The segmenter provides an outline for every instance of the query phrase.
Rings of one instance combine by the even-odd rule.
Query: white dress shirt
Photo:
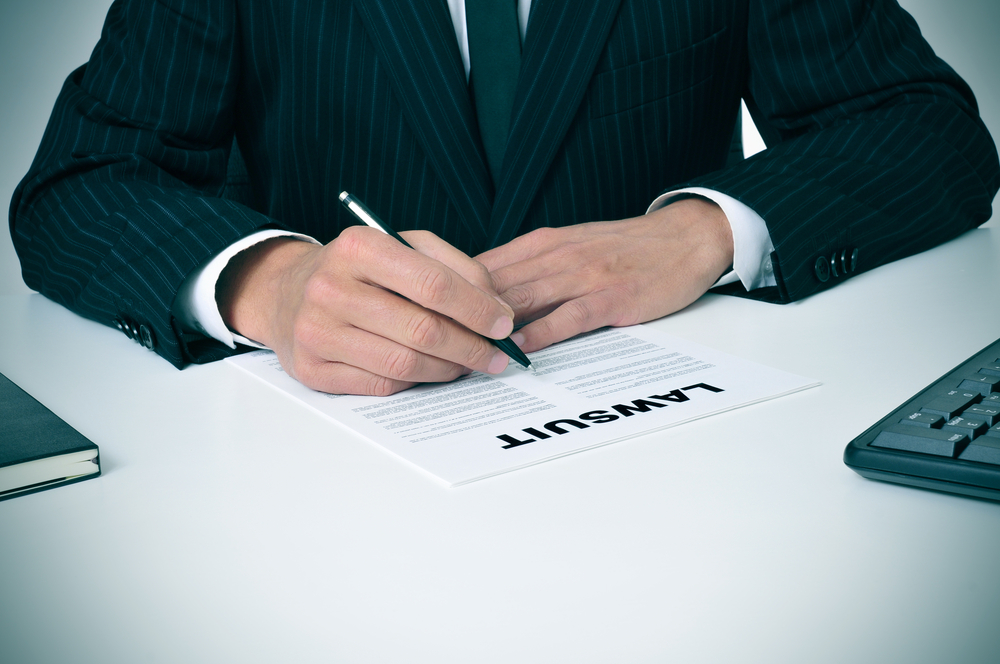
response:
[[[740,281],[747,290],[776,285],[770,258],[773,245],[763,219],[747,206],[724,194],[704,188],[686,188],[662,194],[648,208],[647,213],[665,206],[672,197],[684,193],[695,194],[710,199],[721,207],[732,228],[734,247],[733,269],[718,280],[716,286]],[[187,277],[177,296],[173,308],[173,315],[188,329],[195,330],[214,338],[234,349],[237,342],[256,347],[264,346],[230,331],[223,321],[217,305],[215,294],[217,280],[230,259],[240,252],[261,241],[279,236],[288,236],[319,244],[313,239],[301,234],[278,230],[264,230],[250,235],[228,247]],[[467,78],[470,70],[469,49],[464,0],[448,0],[458,43]],[[518,16],[522,42],[526,33],[531,0],[518,0]]]

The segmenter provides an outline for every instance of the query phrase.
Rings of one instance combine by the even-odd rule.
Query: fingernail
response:
[[[523,333],[517,332],[510,336],[510,339],[519,347],[523,346],[525,341],[525,337]]]
[[[513,323],[511,319],[507,317],[500,317],[495,323],[491,330],[490,336],[495,339],[502,339],[508,337],[513,329]]]
[[[492,374],[499,374],[505,369],[508,363],[509,359],[506,354],[499,350],[492,359],[487,369],[487,373]]]

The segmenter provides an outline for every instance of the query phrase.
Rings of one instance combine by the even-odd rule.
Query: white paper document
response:
[[[498,376],[475,373],[450,383],[422,385],[389,397],[369,397],[330,395],[310,390],[285,374],[271,351],[254,351],[227,360],[309,406],[330,419],[426,471],[452,487],[559,457],[815,386],[817,382],[738,358],[688,341],[667,336],[645,326],[597,330],[529,355],[533,368],[527,371],[513,362]]]

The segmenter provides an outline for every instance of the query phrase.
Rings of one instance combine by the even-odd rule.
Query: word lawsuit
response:
[[[613,405],[603,410],[594,410],[583,413],[574,418],[555,419],[538,427],[525,427],[521,431],[531,437],[521,439],[509,434],[502,434],[495,436],[505,443],[501,449],[508,449],[550,438],[554,435],[564,435],[570,432],[589,428],[593,424],[604,424],[666,407],[670,404],[689,402],[691,398],[688,393],[697,390],[703,390],[708,393],[722,393],[724,389],[703,383],[698,383],[662,394],[652,395],[625,403]]]

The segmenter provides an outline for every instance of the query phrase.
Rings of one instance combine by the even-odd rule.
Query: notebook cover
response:
[[[35,460],[92,449],[97,450],[97,446],[0,373],[0,472],[6,467]],[[66,478],[40,484],[36,488],[25,491],[17,491],[0,494],[1,500],[100,476],[100,458],[98,454],[97,461],[98,471],[81,477]]]

